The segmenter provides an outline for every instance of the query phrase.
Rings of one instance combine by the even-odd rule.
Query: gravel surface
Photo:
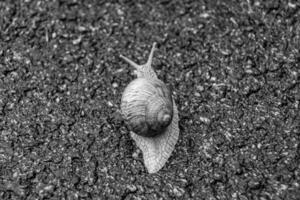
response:
[[[300,88],[300,1],[266,1],[249,0],[241,1],[172,1],[166,0],[154,1],[99,1],[95,0],[79,1],[54,1],[23,0],[23,1],[0,1],[0,199],[137,199],[163,199],[256,200],[295,200],[300,198],[300,116],[299,112]],[[142,155],[131,138],[122,120],[119,109],[121,94],[127,84],[134,79],[133,69],[119,58],[120,53],[140,63],[145,63],[153,41],[159,44],[154,56],[154,67],[160,79],[172,86],[180,114],[180,137],[175,150],[165,167],[156,174],[149,175],[143,166]]]

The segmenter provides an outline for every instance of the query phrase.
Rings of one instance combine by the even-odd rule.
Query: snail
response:
[[[154,52],[156,47],[156,43],[153,44],[146,64],[139,65],[122,55],[119,56],[136,69],[137,74],[137,78],[130,82],[125,89],[122,95],[121,102],[121,112],[125,122],[130,131],[130,135],[142,152],[145,166],[149,173],[156,173],[164,166],[174,149],[179,136],[179,130],[178,123],[179,119],[178,114],[178,110],[172,95],[171,91],[167,85],[159,79],[151,66]]]

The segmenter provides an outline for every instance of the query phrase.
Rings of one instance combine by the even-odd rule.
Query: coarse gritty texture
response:
[[[170,1],[166,0],[152,1],[74,1],[0,1],[0,199],[208,199],[213,200],[234,199],[266,199],[299,199],[300,169],[299,122],[300,74],[300,5],[299,1],[258,0],[240,1]],[[141,153],[135,145],[119,114],[121,94],[127,84],[134,79],[131,68],[119,58],[120,54],[125,55],[139,63],[145,62],[153,42],[158,42],[158,49],[155,53],[153,67],[161,80],[171,85],[179,111],[180,136],[174,152],[162,170],[155,174],[148,174],[143,165]]]

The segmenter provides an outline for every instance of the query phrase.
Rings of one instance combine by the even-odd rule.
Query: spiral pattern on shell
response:
[[[171,92],[169,88],[161,81],[157,79],[154,80],[142,78],[138,78],[134,80],[126,87],[122,97],[121,104],[121,109],[126,123],[133,132],[139,135],[148,137],[152,137],[157,135],[163,132],[171,122],[173,115],[173,102]]]

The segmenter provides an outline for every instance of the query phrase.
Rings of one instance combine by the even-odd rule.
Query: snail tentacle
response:
[[[146,64],[145,64],[147,68],[151,68],[152,61],[153,59],[153,55],[156,48],[156,42],[154,42],[152,46],[152,49],[151,50]]]
[[[126,61],[126,62],[132,66],[137,70],[139,70],[140,67],[142,67],[130,59],[122,55],[119,56]]]
[[[151,66],[153,59],[153,55],[156,48],[156,42],[154,42],[147,61],[145,64],[141,65],[140,65],[136,63],[130,59],[122,55],[120,55],[120,59],[121,58],[127,62],[129,64],[135,68],[137,72],[137,76],[138,78],[142,78],[157,79],[157,76],[155,72],[152,68]]]

